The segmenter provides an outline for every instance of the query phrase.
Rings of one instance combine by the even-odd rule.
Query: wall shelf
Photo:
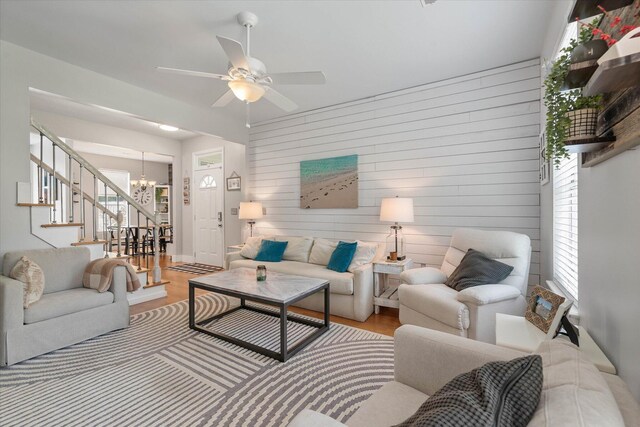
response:
[[[603,62],[595,71],[586,85],[583,90],[583,95],[588,96],[616,91],[630,87],[640,85],[640,53],[633,54]]]
[[[568,73],[561,90],[566,90],[584,87],[598,68],[597,59],[570,64]]]
[[[600,14],[602,12],[596,7],[599,5],[608,11],[610,11],[627,6],[633,3],[633,0],[577,0],[571,12],[568,17],[567,22],[573,22],[576,18],[583,19]]]
[[[565,141],[565,147],[569,153],[584,153],[596,151],[604,147],[610,143],[616,140],[616,136],[605,136],[603,137],[597,137],[572,141]]]

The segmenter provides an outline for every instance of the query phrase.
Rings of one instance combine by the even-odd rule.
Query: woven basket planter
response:
[[[596,137],[596,133],[598,117],[598,110],[594,108],[579,109],[581,110],[570,111],[566,113],[571,123],[570,124],[566,141],[572,141],[584,139],[591,139]]]

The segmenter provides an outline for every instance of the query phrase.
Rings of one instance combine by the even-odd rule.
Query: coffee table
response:
[[[267,281],[257,282],[255,270],[247,268],[239,268],[228,271],[214,274],[189,280],[189,328],[201,332],[284,362],[301,350],[314,340],[330,329],[329,282],[323,279],[304,277],[272,272],[268,272]],[[239,310],[247,310],[275,317],[280,317],[280,351],[278,352],[269,349],[224,333],[213,331],[200,326],[228,315]],[[240,299],[240,305],[229,310],[199,321],[195,320],[195,288]],[[287,312],[290,305],[317,292],[324,292],[324,321],[320,322],[291,315]],[[314,331],[289,348],[287,344],[287,321],[289,321],[315,327]],[[279,308],[279,311],[272,311],[251,305],[247,305],[246,300]]]

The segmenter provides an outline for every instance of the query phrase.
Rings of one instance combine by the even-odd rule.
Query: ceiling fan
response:
[[[327,82],[322,71],[267,73],[265,64],[256,58],[250,56],[250,31],[258,22],[257,16],[250,12],[242,12],[237,15],[238,23],[246,28],[246,55],[241,42],[217,35],[217,39],[227,56],[230,63],[227,74],[217,74],[206,72],[163,67],[156,67],[160,71],[191,76],[210,78],[225,81],[230,89],[213,103],[212,107],[222,107],[227,105],[235,98],[245,102],[247,106],[247,115],[246,126],[249,127],[249,104],[264,98],[286,112],[290,112],[298,108],[297,104],[293,101],[274,89],[271,85],[319,85]]]

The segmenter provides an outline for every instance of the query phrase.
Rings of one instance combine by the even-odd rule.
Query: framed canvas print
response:
[[[353,155],[305,161],[300,161],[300,209],[353,208],[358,208],[358,155]]]

